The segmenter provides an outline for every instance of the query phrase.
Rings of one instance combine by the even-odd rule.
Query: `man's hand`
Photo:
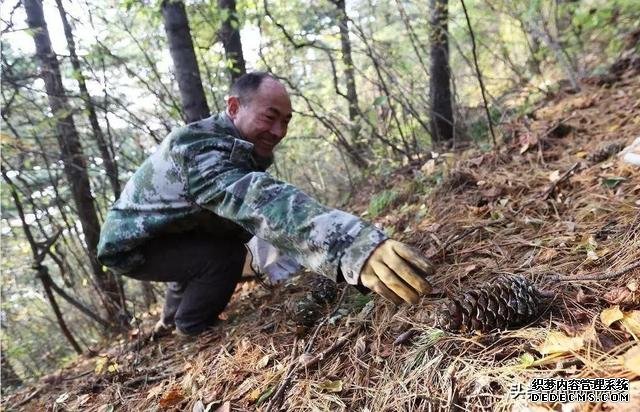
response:
[[[382,243],[375,249],[363,267],[360,274],[360,281],[363,285],[395,303],[399,304],[405,301],[409,303],[418,303],[419,295],[431,292],[431,285],[423,278],[433,273],[432,265],[416,250],[398,241],[388,239]]]

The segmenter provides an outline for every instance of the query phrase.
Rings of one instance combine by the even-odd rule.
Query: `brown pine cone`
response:
[[[625,144],[620,142],[613,142],[600,147],[599,149],[591,153],[587,156],[587,160],[588,160],[594,163],[598,163],[604,161],[623,150],[625,148]]]
[[[438,324],[444,329],[463,332],[478,331],[487,332],[497,329],[504,329],[521,325],[534,319],[540,313],[543,299],[537,289],[526,279],[520,276],[502,277],[495,282],[467,292],[460,296],[452,298],[443,305],[438,317]]]

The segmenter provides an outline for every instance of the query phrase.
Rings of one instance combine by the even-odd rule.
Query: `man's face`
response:
[[[284,138],[287,132],[288,124],[292,116],[292,107],[288,93],[282,84],[270,78],[265,78],[248,102],[241,104],[236,96],[230,96],[227,102],[227,112],[239,132],[250,142],[254,144],[254,152],[261,157],[271,157],[275,146]]]

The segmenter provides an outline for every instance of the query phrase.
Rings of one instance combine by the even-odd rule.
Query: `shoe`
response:
[[[179,328],[175,327],[174,333],[176,341],[180,343],[187,343],[191,342],[196,341],[199,334],[189,334],[183,331]]]
[[[175,324],[165,324],[161,318],[154,326],[151,336],[151,339],[154,340],[158,339],[162,337],[170,335],[175,328]]]

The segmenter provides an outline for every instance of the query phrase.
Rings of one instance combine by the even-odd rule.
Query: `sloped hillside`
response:
[[[270,289],[255,283],[245,283],[238,290],[220,326],[190,343],[170,336],[149,343],[144,332],[153,323],[153,313],[137,332],[95,355],[3,399],[3,410],[68,410],[101,411],[183,410],[192,411],[268,410],[425,411],[457,405],[470,410],[502,410],[525,405],[509,394],[512,384],[528,384],[532,378],[569,377],[623,377],[632,380],[632,400],[627,411],[640,409],[639,353],[640,321],[640,168],[622,163],[615,154],[640,135],[640,77],[637,69],[624,67],[610,76],[586,80],[579,93],[558,92],[529,113],[504,125],[506,141],[495,151],[483,152],[476,148],[456,153],[442,153],[416,165],[405,167],[362,190],[351,207],[430,256],[438,268],[431,280],[435,292],[413,307],[395,307],[378,298],[367,297],[350,288],[342,289],[343,297],[325,309],[322,320],[308,330],[302,330],[291,321],[292,304],[310,291],[303,280]],[[485,333],[457,333],[440,330],[433,321],[445,297],[475,290],[501,275],[523,275],[549,296],[537,318],[523,328]],[[612,405],[584,405],[571,410],[610,410]]]

